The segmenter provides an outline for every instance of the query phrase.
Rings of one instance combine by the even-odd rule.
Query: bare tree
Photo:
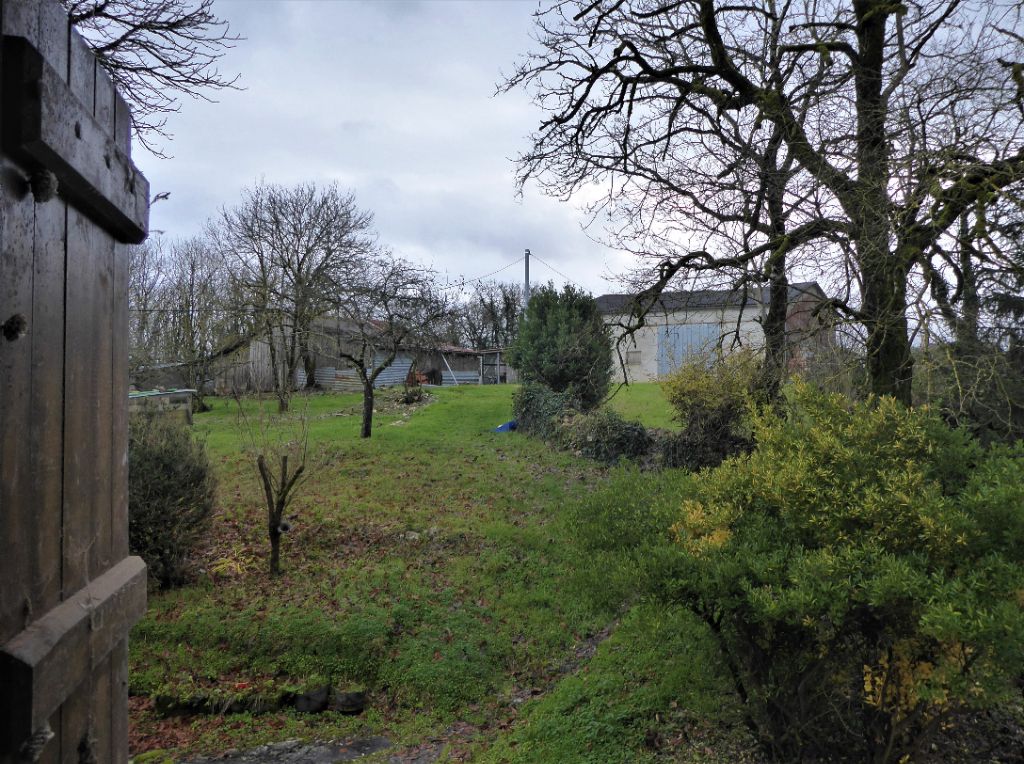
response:
[[[142,244],[129,248],[129,282],[128,286],[129,322],[129,373],[134,375],[160,358],[164,323],[166,313],[165,284],[167,253],[166,241],[155,235]]]
[[[1024,297],[1024,205],[1005,198],[992,205],[979,205],[960,216],[954,236],[933,251],[934,261],[945,266],[927,271],[924,283],[930,296],[922,316],[922,347],[919,354],[924,380],[916,386],[918,398],[936,406],[948,420],[966,427],[982,440],[1016,440],[1024,434],[1024,354],[1022,350]]]
[[[168,379],[179,378],[176,383],[198,391],[193,400],[194,411],[207,410],[202,398],[206,382],[210,379],[212,363],[224,348],[239,340],[240,323],[232,310],[228,297],[227,282],[222,263],[207,239],[201,237],[172,241],[158,236],[131,250],[129,274],[129,354],[131,371],[135,378],[165,385]]]
[[[316,467],[309,455],[309,439],[308,418],[304,410],[297,414],[275,417],[266,411],[263,400],[245,401],[235,397],[240,427],[248,441],[247,454],[254,462],[263,492],[266,511],[267,535],[270,546],[269,573],[274,576],[280,575],[281,539],[292,528],[292,520],[284,515],[297,497],[302,484]]]
[[[518,332],[518,325],[524,309],[522,286],[514,283],[486,281],[475,284],[472,294],[454,307],[452,315],[456,324],[453,333],[457,341],[475,349],[494,348],[504,348],[511,344]]]
[[[352,274],[360,269],[373,248],[372,214],[358,209],[353,192],[341,190],[335,183],[321,189],[311,182],[289,187],[262,183],[244,192],[242,202],[234,208],[225,208],[210,229],[219,251],[224,258],[234,292],[242,302],[237,308],[252,315],[259,334],[268,344],[274,388],[281,412],[287,410],[300,362],[306,364],[307,382],[315,378],[311,342],[315,321],[337,303],[337,296],[349,284]]]
[[[164,301],[167,306],[164,324],[164,345],[166,358],[179,364],[185,378],[185,385],[197,391],[193,400],[194,411],[207,411],[203,396],[206,384],[211,378],[211,365],[221,347],[233,337],[225,296],[226,277],[220,260],[207,239],[195,237],[176,242],[171,246],[164,288]]]
[[[131,108],[134,133],[148,149],[159,155],[152,138],[166,137],[166,116],[179,110],[181,95],[209,100],[211,91],[235,87],[238,78],[222,75],[216,68],[217,61],[241,38],[230,34],[228,23],[213,14],[213,0],[62,0],[71,21],[93,49],[99,61]]]
[[[420,268],[385,251],[365,261],[339,293],[335,310],[337,318],[337,355],[355,370],[363,386],[363,409],[361,437],[371,438],[376,383],[382,372],[392,365],[401,350],[413,352],[432,348],[436,343],[437,335],[451,311],[450,301],[443,290],[437,288],[432,272]]]
[[[949,238],[963,212],[1014,193],[1024,174],[1024,90],[1019,81],[1024,52],[1021,7],[1011,0],[920,0],[900,4],[875,0],[766,0],[760,3],[727,4],[710,0],[566,0],[537,15],[540,48],[521,63],[504,87],[528,87],[548,114],[519,163],[521,184],[535,178],[549,192],[566,198],[596,180],[610,188],[602,209],[623,225],[612,233],[638,253],[655,258],[638,313],[679,276],[756,273],[780,286],[794,256],[842,289],[831,307],[863,327],[871,388],[910,403],[913,364],[907,310],[912,286],[946,265],[932,262],[937,243]]]

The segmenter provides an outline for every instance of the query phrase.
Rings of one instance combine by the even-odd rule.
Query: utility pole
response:
[[[524,310],[528,306],[530,299],[530,277],[529,273],[530,263],[530,257],[531,253],[528,247],[525,251],[525,256],[524,258],[525,266],[524,297]]]

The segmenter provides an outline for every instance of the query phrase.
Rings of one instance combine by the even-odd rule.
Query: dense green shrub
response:
[[[683,425],[714,412],[725,410],[736,412],[737,419],[745,413],[758,376],[760,361],[759,355],[751,348],[740,348],[730,352],[714,352],[707,354],[693,354],[684,359],[678,368],[663,377],[659,381],[666,399],[676,412],[676,416]]]
[[[914,394],[915,402],[926,403],[937,409],[949,424],[966,429],[984,443],[1013,442],[1024,437],[1024,362],[1019,353],[1012,353],[978,341],[968,349],[953,343],[937,343],[917,353],[915,359]]]
[[[508,352],[508,361],[519,373],[524,382],[543,384],[556,392],[568,394],[584,412],[595,408],[607,395],[611,380],[612,356],[610,333],[592,296],[569,285],[559,292],[549,283],[534,292],[516,338]]]
[[[646,455],[651,448],[652,438],[642,424],[625,420],[614,410],[605,407],[585,415],[578,412],[579,401],[567,393],[553,391],[544,385],[526,383],[513,396],[513,412],[519,430],[546,440],[558,447],[574,451],[583,456],[611,464],[622,458],[632,459]]]
[[[660,383],[666,398],[675,410],[682,429],[679,433],[664,433],[658,439],[659,460],[664,466],[697,469],[718,465],[727,457],[750,449],[752,445],[749,429],[749,411],[755,399],[760,360],[756,352],[742,348],[729,353],[690,356],[675,370],[661,379]]]
[[[513,394],[513,414],[519,430],[547,440],[555,437],[563,417],[571,414],[578,404],[569,393],[556,392],[544,385],[536,383],[525,383]]]
[[[168,416],[139,415],[132,418],[130,425],[129,450],[129,544],[132,553],[140,555],[147,564],[151,582],[166,588],[185,582],[188,557],[205,530],[214,502],[214,476],[203,444],[194,439],[189,427]]]
[[[586,457],[609,464],[615,463],[622,458],[633,459],[646,455],[651,447],[652,439],[645,427],[639,422],[625,420],[616,412],[609,408],[602,408],[588,414],[579,415],[564,423],[558,435],[559,442],[566,447]]]
[[[652,465],[658,468],[681,469],[696,471],[706,467],[713,467],[718,465],[728,456],[748,449],[750,444],[747,439],[736,438],[729,443],[735,442],[735,447],[723,450],[721,440],[700,438],[699,434],[695,436],[690,430],[654,430],[650,433],[652,442],[651,449]]]
[[[1005,698],[1024,663],[1024,568],[1024,544],[1024,449],[983,451],[964,431],[949,429],[934,413],[906,409],[889,398],[854,404],[838,395],[826,396],[799,385],[787,390],[786,416],[763,412],[752,416],[757,449],[696,477],[693,498],[685,499],[675,531],[682,553],[665,585],[667,594],[699,615],[715,634],[752,726],[775,757],[785,760],[895,761],[915,755],[931,733],[959,709],[985,707]]]

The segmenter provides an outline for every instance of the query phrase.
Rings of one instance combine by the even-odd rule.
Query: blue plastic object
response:
[[[509,432],[517,430],[517,420],[512,420],[507,422],[500,425],[492,430],[495,432]]]

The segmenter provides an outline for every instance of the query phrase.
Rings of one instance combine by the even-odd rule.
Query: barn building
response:
[[[646,315],[646,324],[620,345],[628,382],[652,381],[672,371],[691,355],[708,353],[720,348],[726,352],[737,346],[760,347],[764,342],[763,322],[768,310],[770,292],[767,287],[735,289],[664,292]],[[835,341],[832,313],[827,307],[829,298],[815,281],[789,285],[789,307],[786,322],[788,365],[797,369]],[[616,341],[625,333],[621,325],[628,324],[635,299],[633,295],[608,294],[597,297],[598,307],[613,330],[613,337]],[[622,382],[623,372],[622,365],[616,363],[618,379]]]

